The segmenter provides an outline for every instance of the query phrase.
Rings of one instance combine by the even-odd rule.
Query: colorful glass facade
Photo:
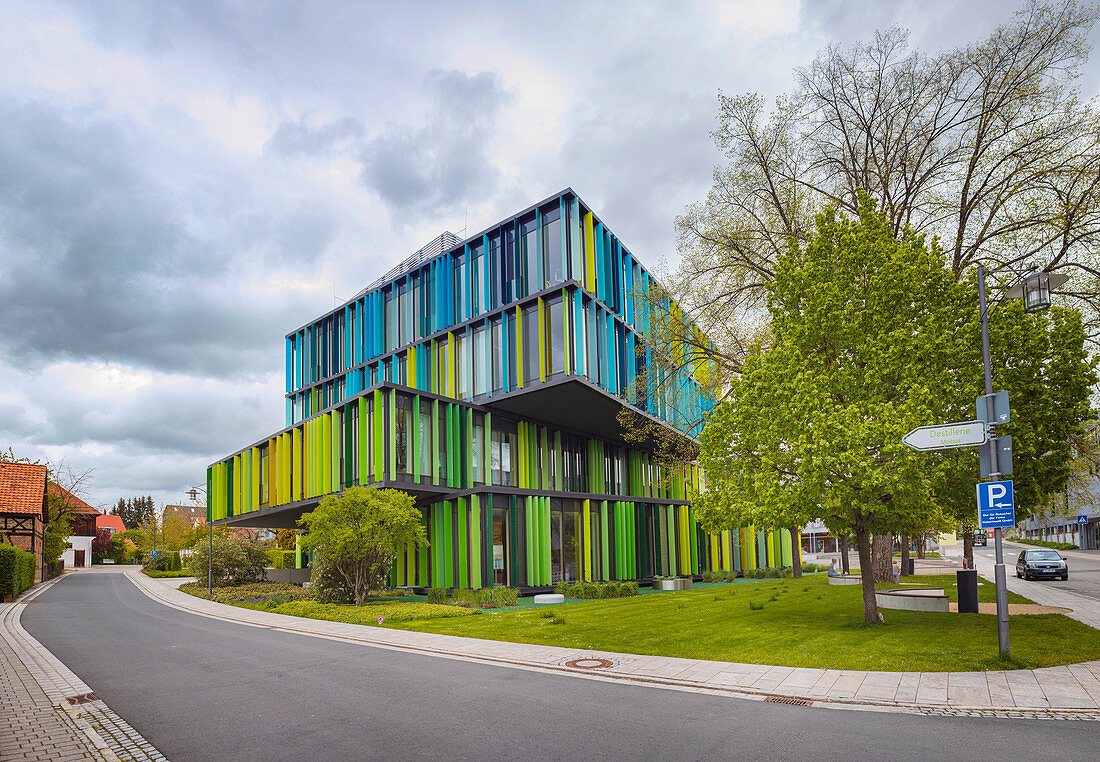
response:
[[[392,571],[393,584],[473,588],[496,584],[534,588],[562,581],[628,579],[790,563],[790,535],[743,530],[708,536],[698,527],[687,499],[688,487],[700,478],[697,469],[664,475],[648,451],[625,445],[616,415],[625,404],[688,435],[713,403],[700,384],[708,370],[704,361],[652,388],[637,389],[651,355],[644,342],[651,292],[662,294],[638,260],[571,190],[566,190],[464,241],[447,233],[345,304],[286,336],[286,428],[208,468],[211,519],[252,526],[287,527],[324,497],[353,485],[393,486],[415,494],[424,512],[430,547],[408,549]]]

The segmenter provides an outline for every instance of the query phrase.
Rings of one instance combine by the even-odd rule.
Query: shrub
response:
[[[480,608],[497,608],[508,607],[516,605],[518,597],[518,592],[514,589],[499,585],[489,588],[485,588],[477,592],[474,599],[476,605]]]
[[[1078,549],[1078,545],[1059,542],[1053,542],[1034,539],[1017,540],[1022,544],[1033,545],[1058,550],[1074,550]]]
[[[765,604],[761,603],[750,601],[748,605],[750,610],[755,611],[763,610]]]
[[[447,601],[447,590],[443,588],[433,587],[428,592],[426,602],[430,604],[445,604]]]
[[[296,567],[296,553],[292,550],[271,549],[266,551],[269,567],[276,569],[290,569]]]
[[[635,596],[640,591],[637,582],[620,582],[612,581],[604,583],[581,582],[571,583],[559,583],[555,588],[555,592],[571,598],[584,599],[600,599]]]
[[[313,591],[313,599],[320,603],[332,603],[345,604],[352,603],[354,599],[352,592],[343,576],[338,572],[334,564],[324,557],[315,556],[313,561],[311,575],[311,587]]]
[[[34,584],[35,569],[37,564],[36,558],[34,554],[18,549],[11,545],[0,545],[0,600],[13,599]]]
[[[212,540],[213,554],[208,553],[208,542],[198,542],[189,560],[189,569],[194,577],[206,579],[210,558],[214,586],[221,587],[257,582],[263,580],[266,557],[263,549],[256,543],[234,534],[222,536],[215,535]],[[158,558],[157,566],[160,571],[160,559]]]

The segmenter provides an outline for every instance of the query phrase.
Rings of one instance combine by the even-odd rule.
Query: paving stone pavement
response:
[[[1100,721],[1100,660],[1047,669],[986,672],[907,673],[799,668],[629,654],[485,640],[307,619],[223,605],[178,591],[179,580],[151,579],[133,570],[125,572],[132,582],[149,597],[174,608],[225,621],[361,644],[542,671],[565,672],[583,678],[641,683],[667,688],[769,701],[788,701],[837,708],[986,717],[1017,717]],[[575,660],[603,659],[608,665],[595,668],[571,665]]]
[[[95,762],[145,762],[151,760],[162,762],[166,759],[134,729],[92,694],[91,689],[22,628],[19,619],[27,603],[58,580],[38,585],[13,603],[0,604],[0,760],[46,760],[64,762],[89,760]],[[81,703],[73,704],[68,697],[86,697]]]

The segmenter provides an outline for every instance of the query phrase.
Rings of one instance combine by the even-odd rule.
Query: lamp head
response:
[[[1041,312],[1051,306],[1051,291],[1066,282],[1069,276],[1062,273],[1053,273],[1046,271],[1037,271],[1026,274],[1021,282],[1010,289],[1004,296],[1008,299],[1024,298],[1024,307],[1026,312],[1031,313]]]

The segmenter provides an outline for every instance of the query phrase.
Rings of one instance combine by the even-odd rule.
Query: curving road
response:
[[[146,597],[118,570],[72,573],[34,600],[21,617],[24,628],[63,661],[111,707],[172,760],[340,760],[377,758],[670,759],[760,758],[765,759],[862,758],[965,759],[1019,757],[1095,759],[1096,722],[943,717],[798,707],[557,675],[372,648],[213,620],[166,607]]]

